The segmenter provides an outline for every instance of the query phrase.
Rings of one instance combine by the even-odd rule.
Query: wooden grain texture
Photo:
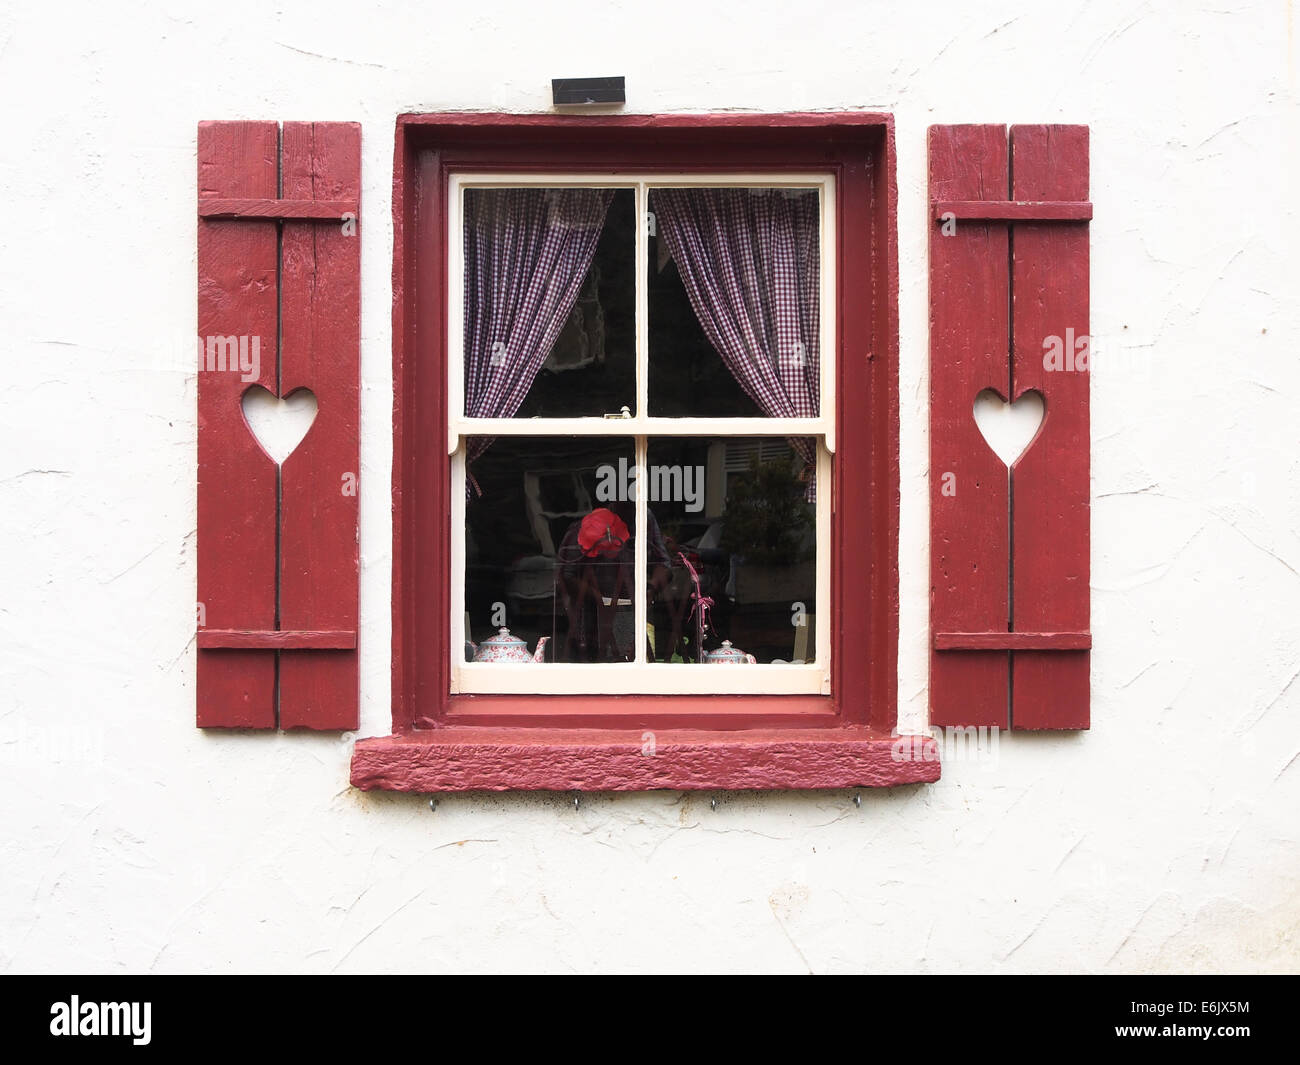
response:
[[[1020,201],[940,200],[933,203],[933,218],[940,220],[950,217],[955,220],[988,221],[1051,221],[1062,222],[1091,220],[1094,206],[1087,201]]]
[[[929,736],[891,738],[857,729],[822,730],[662,731],[649,740],[641,730],[469,729],[449,728],[357,741],[352,758],[351,781],[356,788],[416,792],[525,790],[590,791],[884,787],[939,780],[939,752]]]
[[[254,383],[274,391],[277,335],[277,237],[274,225],[244,225],[201,219],[198,223],[198,335],[205,348],[209,337],[259,338],[257,374],[203,363],[198,372],[197,592],[203,626],[220,629],[275,629],[276,467],[253,438],[239,406],[242,393]],[[199,727],[274,728],[275,723],[276,656],[260,651],[208,651],[197,651],[196,702]],[[198,194],[200,201],[213,197],[267,198],[277,196],[277,125],[272,122],[203,122],[198,129]]]
[[[896,669],[879,669],[879,663],[897,661],[898,602],[897,535],[899,507],[898,468],[897,319],[896,183],[894,177],[892,127],[886,127],[880,154],[852,160],[841,169],[838,179],[837,279],[840,293],[871,293],[871,299],[840,298],[836,307],[828,301],[821,313],[838,313],[836,411],[837,453],[833,463],[832,582],[832,688],[844,723],[888,731],[897,721]],[[880,244],[873,261],[858,234],[869,234]]]
[[[967,651],[997,649],[1010,650],[1085,650],[1091,648],[1091,634],[1087,632],[1054,632],[1048,633],[994,632],[936,632],[933,638],[934,649],[938,651]]]
[[[1005,465],[985,442],[973,418],[974,397],[986,387],[1008,397],[1009,283],[1008,226],[996,223],[967,222],[945,225],[935,220],[930,230],[930,373],[931,395],[930,486],[931,538],[931,629],[937,631],[985,631],[1008,628],[1008,477]],[[931,126],[929,133],[930,201],[1006,199],[1009,187],[1006,131],[1001,125]],[[930,652],[930,717],[932,725],[1008,726],[1008,652],[989,649],[956,655]]]
[[[348,214],[357,214],[358,206],[355,199],[323,200],[277,198],[267,199],[212,198],[199,201],[199,217],[238,220],[304,220],[311,219],[343,222]]]
[[[421,170],[415,147],[400,116],[396,127],[392,190],[393,265],[392,270],[392,331],[393,433],[390,489],[392,505],[392,531],[390,595],[391,623],[391,684],[392,730],[397,733],[416,727],[416,722],[440,707],[442,699],[434,692],[421,709],[416,689],[420,677],[449,670],[450,659],[437,654],[432,668],[417,666],[416,648],[422,633],[412,585],[428,579],[418,566],[423,551],[417,552],[416,528],[422,509],[416,506],[416,487],[422,465],[417,445],[433,450],[427,434],[445,441],[446,393],[436,398],[422,420],[416,417],[417,324],[436,330],[443,326],[440,301],[431,307],[428,298],[421,299],[416,270],[427,260],[445,255],[445,237],[440,237],[426,216],[445,217],[439,185]],[[417,219],[416,206],[420,201],[419,190],[427,185],[427,203]],[[445,358],[440,341],[433,353],[440,365]],[[432,552],[440,562],[445,552],[436,544]],[[423,243],[425,254],[416,254]]]
[[[1067,352],[1064,369],[1045,369],[1045,352],[1054,338],[1074,349],[1089,333],[1089,234],[1087,225],[1016,224],[1013,235],[1013,398],[1035,389],[1043,393],[1046,410],[1038,436],[1013,466],[1013,628],[1026,631],[1088,631],[1089,622],[1089,371],[1079,367],[1075,350]],[[1085,729],[1089,727],[1089,652],[1015,651],[1012,662],[1012,726],[1017,729]],[[1085,126],[1036,125],[1011,127],[1013,199],[1087,200],[1089,193],[1089,135]]]
[[[198,632],[196,641],[199,649],[258,649],[281,650],[332,650],[351,649],[356,647],[356,632],[349,630],[325,631],[267,630],[219,630],[205,629]]]
[[[283,226],[281,276],[282,344],[278,395],[285,396],[309,387],[318,399],[318,414],[307,434],[281,467],[279,628],[299,630],[356,630],[358,626],[358,560],[360,229],[331,220],[285,222]],[[356,203],[360,195],[360,126],[354,123],[289,122],[282,133],[282,194],[290,199]],[[280,656],[279,723],[281,728],[354,729],[358,726],[358,658],[355,649]]]
[[[858,553],[857,529],[866,529],[873,543],[867,648],[876,665],[868,669],[869,717],[857,720],[846,710],[854,703],[855,689],[842,683],[838,693],[845,724],[867,723],[873,730],[896,730],[898,723],[899,557],[900,512],[899,286],[897,149],[893,117],[883,122],[880,149],[866,157],[865,168],[871,176],[870,213],[862,212],[862,228],[843,226],[840,233],[841,283],[837,296],[841,313],[858,302],[853,294],[871,286],[873,315],[870,336],[870,364],[859,377],[842,379],[840,387],[863,390],[875,398],[864,409],[874,431],[868,448],[855,456],[843,455],[840,464],[840,485],[863,476],[857,468],[865,457],[876,496],[862,512],[840,509],[840,551],[832,556],[833,567]],[[873,251],[870,262],[856,250],[860,232],[871,232]],[[861,643],[842,639],[837,652],[841,658],[855,657]],[[851,334],[840,337],[840,360],[848,360],[856,345]],[[843,603],[840,635],[847,631],[843,624],[857,615]],[[841,587],[842,599],[857,592],[854,588]]]

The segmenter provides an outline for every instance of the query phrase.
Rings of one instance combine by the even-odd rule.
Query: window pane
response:
[[[465,413],[472,417],[557,417],[598,416],[635,405],[635,198],[631,189],[505,188],[464,191],[464,307]]]
[[[648,443],[646,484],[649,506],[673,566],[662,578],[650,580],[654,593],[647,617],[653,629],[654,661],[697,662],[729,641],[736,651],[754,655],[758,663],[809,662],[815,660],[816,568],[816,507],[806,500],[805,452],[816,445],[805,439],[724,437],[720,438],[656,438]],[[711,600],[701,644],[697,596]]]
[[[819,411],[820,202],[818,189],[752,188],[651,189],[649,205],[654,220],[648,265],[649,335],[649,401],[651,415],[672,417],[814,417]]]
[[[466,554],[465,599],[468,638],[477,648],[465,647],[466,658],[484,660],[494,653],[483,651],[484,642],[505,626],[533,652],[540,637],[547,637],[546,662],[621,662],[635,659],[635,450],[632,438],[533,437],[495,439],[469,466],[481,495],[472,490],[466,506]],[[472,458],[482,446],[483,438],[472,438],[468,450]]]

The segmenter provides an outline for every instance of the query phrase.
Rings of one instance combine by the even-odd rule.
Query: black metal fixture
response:
[[[557,106],[580,106],[625,103],[625,80],[623,76],[582,78],[560,78],[552,79],[553,104]]]

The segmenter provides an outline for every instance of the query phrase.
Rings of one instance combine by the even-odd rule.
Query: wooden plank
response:
[[[415,686],[425,656],[416,655],[420,634],[428,631],[424,615],[443,604],[430,604],[422,591],[445,597],[448,581],[421,583],[417,559],[432,553],[437,564],[448,558],[447,531],[440,535],[436,523],[429,538],[413,535],[416,511],[413,488],[418,482],[417,434],[433,432],[433,441],[445,441],[445,395],[439,391],[430,410],[415,402],[414,374],[417,363],[417,323],[427,323],[434,338],[442,338],[442,304],[417,282],[417,265],[440,260],[446,254],[445,215],[435,180],[418,217],[415,208],[419,180],[415,149],[400,117],[396,131],[393,167],[392,373],[393,393],[392,458],[389,488],[392,504],[392,530],[390,594],[392,639],[390,644],[392,725],[394,733],[412,729],[419,718]],[[445,339],[425,346],[425,364],[432,357],[434,379],[445,376]],[[446,691],[449,655],[435,655],[442,668],[433,667],[443,683],[434,686],[435,693]],[[434,694],[435,707],[441,705],[442,695]]]
[[[859,224],[849,212],[849,192],[855,188],[846,178],[856,166],[845,166],[839,190],[844,205],[838,238],[841,262],[836,300],[842,326],[840,361],[856,362],[847,355],[855,346],[855,322],[850,309],[862,302],[856,294],[871,289],[871,343],[866,353],[867,373],[841,371],[837,390],[864,391],[876,398],[863,412],[872,426],[869,453],[842,449],[835,465],[842,473],[836,484],[839,521],[832,566],[846,572],[849,561],[863,553],[859,533],[864,529],[872,540],[867,617],[853,600],[860,596],[862,585],[839,584],[840,600],[832,596],[832,631],[842,639],[837,646],[840,659],[859,657],[858,651],[865,646],[876,667],[863,669],[870,701],[869,726],[883,733],[895,731],[898,725],[899,555],[901,501],[900,470],[898,156],[893,118],[883,123],[883,155],[864,158],[870,179],[870,213]],[[859,696],[851,670],[840,673],[839,704],[846,725],[857,724],[851,708]],[[869,481],[873,488],[858,511],[839,504],[846,482]],[[869,456],[870,477],[848,467],[849,456]],[[871,232],[873,249],[869,256],[855,250],[863,233]],[[865,623],[870,642],[859,642],[852,629]]]
[[[832,688],[846,724],[868,724],[887,733],[897,721],[896,669],[873,669],[873,664],[897,660],[898,411],[896,329],[897,293],[886,278],[897,271],[896,249],[890,242],[889,212],[896,212],[896,192],[885,179],[891,171],[887,158],[879,167],[848,165],[840,171],[836,225],[837,287],[841,293],[871,293],[871,298],[840,298],[821,303],[821,314],[838,313],[839,354],[835,392],[838,457],[832,466],[831,490],[834,510],[830,604],[817,603],[818,612],[831,609]],[[854,234],[876,234],[879,242],[872,257],[865,255]],[[848,339],[872,337],[878,347],[873,359]],[[885,151],[894,150],[886,136]]]
[[[351,649],[356,647],[356,632],[352,630],[317,631],[277,630],[216,630],[204,629],[197,634],[197,646],[201,649],[251,649],[258,648],[266,650],[332,650]]]
[[[319,402],[316,420],[298,448],[284,462],[281,470],[279,628],[301,630],[356,630],[358,626],[358,570],[360,238],[356,226],[287,221],[282,228],[282,344],[279,395],[286,396],[301,388],[311,388]],[[360,126],[354,123],[285,123],[283,131],[283,195],[290,199],[357,202],[360,195]],[[358,726],[358,663],[355,649],[280,657],[280,728],[353,729]]]
[[[199,200],[199,217],[238,220],[314,220],[331,221],[342,224],[346,215],[356,216],[358,207],[356,200],[335,200],[223,198],[214,197]]]
[[[198,221],[198,334],[206,349],[198,374],[198,476],[197,561],[200,628],[275,629],[275,467],[248,430],[240,406],[241,394],[255,383],[274,390],[277,340],[277,235],[274,227],[252,227],[202,219]],[[197,655],[196,704],[199,727],[275,728],[276,657],[261,651],[200,651]],[[203,122],[198,128],[198,194],[200,201],[214,197],[265,198],[277,195],[277,125],[271,122]],[[244,338],[247,371],[229,363],[226,340]],[[205,358],[210,337],[214,339],[214,359]]]
[[[1003,221],[1014,222],[1086,221],[1092,219],[1093,205],[1086,201],[1028,201],[946,200],[933,203],[933,216],[935,220]]]
[[[1008,226],[962,221],[951,227],[933,226],[930,233],[931,381],[930,501],[931,523],[931,632],[984,631],[1008,627],[1008,479],[1006,467],[985,442],[972,416],[976,394],[990,386],[1005,396],[1008,389]],[[932,201],[985,200],[1008,195],[1008,155],[1005,128],[997,125],[931,126],[929,134],[929,182]],[[939,726],[1007,726],[1009,671],[1007,651],[989,650],[957,655],[930,653],[930,722]]]
[[[1015,650],[1086,650],[1091,648],[1091,634],[1087,632],[1056,632],[1050,633],[1002,632],[936,632],[933,641],[934,649],[938,651]]]
[[[1089,227],[1031,224],[1016,225],[1013,235],[1013,397],[1035,388],[1045,396],[1046,412],[1040,435],[1013,467],[1013,628],[1027,631],[1086,631],[1089,627],[1089,370],[1079,360],[1079,344],[1086,354],[1089,325]],[[1017,729],[1084,729],[1089,727],[1089,655],[1016,651],[1012,663],[1012,726]],[[1013,199],[1082,200],[1088,199],[1089,143],[1087,126],[1014,126],[1011,131]],[[1067,350],[1052,361],[1057,345]]]
[[[351,785],[363,790],[381,789],[411,792],[532,790],[583,791],[798,789],[880,787],[935,781],[940,778],[939,750],[932,736],[889,737],[861,727],[817,730],[758,728],[715,730],[703,728],[666,729],[655,732],[653,751],[647,751],[642,729],[596,729],[447,727],[361,740],[355,745],[351,770]]]

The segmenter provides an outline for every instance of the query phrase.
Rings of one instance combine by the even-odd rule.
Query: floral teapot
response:
[[[473,651],[473,662],[506,663],[544,662],[544,650],[549,638],[544,636],[539,639],[535,652],[529,652],[525,641],[511,634],[508,628],[501,627],[496,635],[486,640],[479,646],[467,640],[467,647]]]
[[[705,654],[704,659],[705,664],[732,664],[736,665],[751,664],[758,664],[754,655],[748,654],[733,646],[729,640],[724,640],[720,647]]]

